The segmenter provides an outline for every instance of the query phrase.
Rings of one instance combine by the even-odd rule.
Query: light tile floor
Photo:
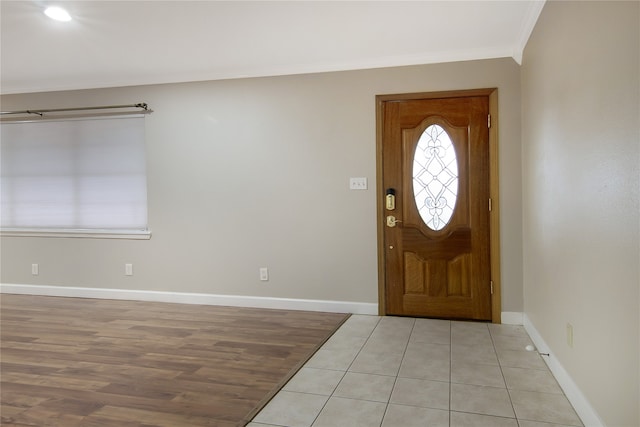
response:
[[[549,427],[582,426],[582,423],[540,356],[535,352],[527,352],[524,347],[532,342],[522,326],[424,319],[354,315],[343,325],[250,423],[249,427],[281,426],[290,427],[402,427],[425,426]]]

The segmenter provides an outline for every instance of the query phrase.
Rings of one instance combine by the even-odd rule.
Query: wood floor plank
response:
[[[349,316],[342,314],[227,307],[15,295],[2,294],[0,315],[0,412],[2,426],[119,427],[221,427],[244,426],[293,374]]]

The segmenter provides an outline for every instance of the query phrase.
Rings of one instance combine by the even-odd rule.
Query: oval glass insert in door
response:
[[[440,125],[432,124],[421,135],[414,154],[413,167],[413,189],[415,201],[420,215],[425,224],[432,230],[437,231],[441,230],[451,221],[456,204],[458,192],[458,163],[455,149],[447,132]]]

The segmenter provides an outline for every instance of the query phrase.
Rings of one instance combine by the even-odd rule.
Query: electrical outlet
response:
[[[261,267],[259,270],[259,276],[261,281],[268,281],[269,279],[269,275],[268,268],[266,267]]]
[[[572,324],[568,323],[566,325],[566,333],[567,345],[571,348],[573,348],[574,334],[573,328]]]
[[[35,263],[33,263],[31,267],[31,271],[32,275],[39,275],[39,264]]]
[[[125,275],[128,276],[132,276],[133,274],[133,265],[131,264],[125,264]]]

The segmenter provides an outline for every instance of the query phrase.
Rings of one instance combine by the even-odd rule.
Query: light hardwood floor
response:
[[[1,426],[128,427],[243,426],[349,316],[341,314],[156,303],[15,295],[2,294],[1,298]]]

